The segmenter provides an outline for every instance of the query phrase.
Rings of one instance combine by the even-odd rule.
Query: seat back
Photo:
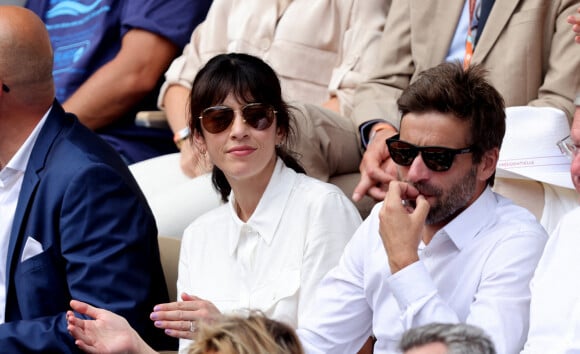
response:
[[[178,272],[178,268],[181,240],[175,238],[163,236],[158,236],[158,239],[161,261],[165,278],[167,285],[170,301],[177,301],[177,291],[176,284]]]

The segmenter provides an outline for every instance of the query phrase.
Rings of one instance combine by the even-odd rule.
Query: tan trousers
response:
[[[357,174],[362,155],[355,125],[351,120],[334,112],[315,105],[292,102],[292,113],[295,119],[294,134],[290,147],[294,152],[298,153],[300,162],[305,169],[308,175],[324,181],[329,181],[331,177],[356,172]]]
[[[336,113],[316,105],[292,102],[292,112],[295,119],[294,139],[289,147],[300,156],[299,160],[309,176],[335,184],[350,198],[355,187],[360,180],[359,167],[362,156],[361,144],[357,132],[357,128],[352,120]],[[371,197],[365,197],[355,204],[364,219],[376,203]]]

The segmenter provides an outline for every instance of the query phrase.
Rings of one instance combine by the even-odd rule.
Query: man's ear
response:
[[[478,166],[478,179],[485,181],[493,175],[496,171],[497,164],[499,157],[499,148],[496,147],[492,149],[485,152],[484,153],[480,162]]]

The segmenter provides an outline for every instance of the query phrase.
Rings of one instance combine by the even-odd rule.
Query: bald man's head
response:
[[[52,75],[53,65],[53,54],[48,33],[44,24],[36,14],[29,10],[18,6],[0,6],[0,80],[16,92],[20,88],[25,88],[28,95],[48,95],[54,92]],[[36,92],[32,90],[29,88],[34,88]]]

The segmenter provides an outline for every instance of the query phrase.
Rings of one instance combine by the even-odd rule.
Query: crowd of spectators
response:
[[[580,287],[575,279],[580,183],[580,9],[577,0],[274,0],[74,0],[0,1],[0,263],[0,346],[10,352],[153,353],[166,350],[194,353],[407,353],[580,353]],[[162,214],[180,220],[172,230],[180,240],[178,299],[169,299],[156,237],[165,233]],[[529,123],[548,131],[531,134],[536,156],[521,155],[528,162],[508,163],[517,130]],[[168,127],[145,127],[136,123],[137,112],[157,109],[164,114]],[[142,176],[155,180],[156,197],[149,192]],[[189,183],[173,184],[176,175]],[[553,170],[569,176],[555,179]]]

